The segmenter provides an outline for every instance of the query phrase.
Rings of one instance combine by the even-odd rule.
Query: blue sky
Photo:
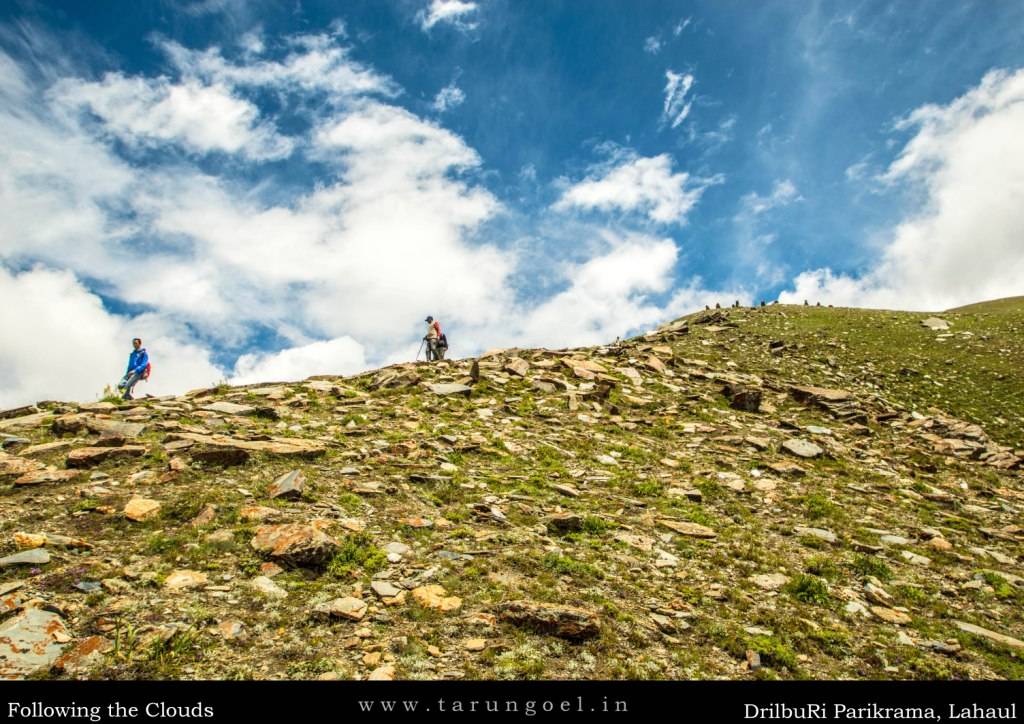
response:
[[[17,0],[0,8],[0,163],[0,320],[7,331],[0,357],[0,403],[16,404],[48,396],[92,397],[118,374],[130,337],[143,335],[155,359],[154,394],[225,379],[246,382],[362,369],[413,357],[426,313],[440,317],[461,356],[496,346],[593,344],[634,333],[716,301],[773,299],[930,310],[1024,291],[1024,148],[1024,4],[1008,2],[683,2],[444,0],[245,2],[237,0],[42,3]],[[83,355],[77,374],[50,367],[41,335]]]

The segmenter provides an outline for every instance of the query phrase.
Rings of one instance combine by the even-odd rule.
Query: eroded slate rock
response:
[[[783,442],[781,447],[788,452],[799,457],[807,459],[815,458],[821,456],[824,452],[822,448],[812,442],[799,438],[793,438]]]
[[[297,499],[301,497],[305,489],[305,476],[301,470],[293,470],[280,476],[270,485],[268,493],[271,498]]]
[[[599,618],[596,613],[581,608],[545,603],[538,603],[526,601],[515,601],[498,606],[500,620],[537,633],[555,636],[574,641],[580,641],[597,636],[600,632]]]
[[[323,618],[340,618],[355,621],[361,620],[366,613],[367,605],[363,600],[354,597],[348,596],[331,600],[317,605],[313,610],[314,617]]]
[[[126,445],[119,447],[89,447],[76,449],[69,453],[66,463],[68,468],[89,468],[111,459],[140,457],[147,452],[147,448],[143,446],[132,446]]]
[[[443,396],[459,394],[463,395],[467,397],[471,394],[472,388],[466,385],[455,383],[439,383],[427,385],[431,392]]]
[[[260,526],[251,542],[253,549],[260,554],[288,564],[302,566],[316,566],[324,564],[333,556],[339,545],[338,541],[311,524],[282,524]]]
[[[0,624],[0,677],[7,679],[21,679],[35,673],[49,669],[58,658],[71,638],[62,618],[56,613],[36,607],[29,607]]]
[[[42,548],[38,548],[19,552],[0,559],[0,568],[5,568],[18,565],[42,565],[48,563],[51,558],[49,552]]]

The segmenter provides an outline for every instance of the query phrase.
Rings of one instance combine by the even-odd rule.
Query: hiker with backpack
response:
[[[428,316],[425,320],[428,326],[427,333],[424,339],[427,345],[426,356],[427,361],[440,360],[444,358],[444,354],[448,346],[446,337],[441,331],[440,325],[432,316]]]
[[[118,390],[124,390],[123,400],[133,400],[132,391],[137,382],[149,378],[151,368],[147,351],[142,346],[141,338],[133,338],[133,350],[130,354],[126,373],[118,385]]]

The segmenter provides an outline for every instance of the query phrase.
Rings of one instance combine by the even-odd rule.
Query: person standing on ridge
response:
[[[147,351],[142,346],[141,338],[133,338],[133,350],[130,354],[126,372],[118,386],[118,390],[124,390],[123,400],[132,400],[132,390],[139,380],[148,379],[151,368]]]
[[[430,361],[443,359],[444,349],[446,347],[444,335],[442,334],[439,322],[435,320],[432,316],[428,316],[425,320],[427,327],[427,332],[424,338],[427,345],[426,356],[427,361]]]

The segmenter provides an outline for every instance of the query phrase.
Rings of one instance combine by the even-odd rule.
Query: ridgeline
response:
[[[1024,526],[1024,297],[931,314],[781,305],[702,311],[641,337],[594,349],[495,351],[474,359],[398,365],[353,377],[318,376],[305,381],[198,390],[176,397],[90,403],[45,402],[0,414],[0,637],[11,644],[0,655],[0,676],[8,678],[344,679],[745,678],[1024,678]]]

